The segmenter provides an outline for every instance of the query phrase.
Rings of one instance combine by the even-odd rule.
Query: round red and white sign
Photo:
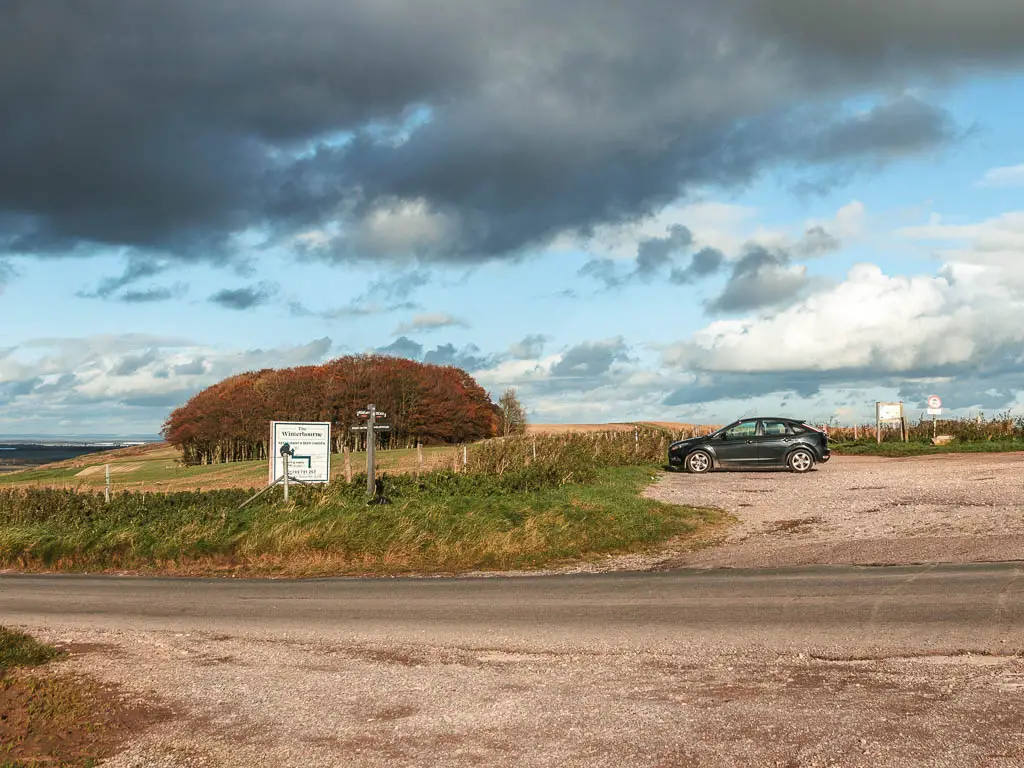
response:
[[[927,403],[929,408],[936,409],[941,408],[942,403],[941,399],[937,396],[933,395],[933,396],[928,397]]]

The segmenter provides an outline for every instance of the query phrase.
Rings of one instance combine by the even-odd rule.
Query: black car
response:
[[[750,418],[735,422],[709,435],[673,442],[669,447],[668,458],[670,466],[696,473],[703,473],[715,468],[787,467],[798,473],[810,471],[816,463],[829,461],[830,456],[827,434],[803,422],[784,418]]]

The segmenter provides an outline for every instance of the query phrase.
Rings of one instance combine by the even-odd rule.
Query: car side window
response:
[[[789,425],[784,422],[778,421],[772,421],[766,420],[762,422],[763,426],[763,434],[766,436],[780,436],[790,434]]]
[[[728,430],[725,434],[725,439],[732,439],[747,438],[755,436],[756,432],[756,421],[750,421],[748,422],[743,422]]]

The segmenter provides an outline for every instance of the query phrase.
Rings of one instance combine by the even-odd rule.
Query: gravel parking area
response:
[[[874,766],[1024,766],[1024,707],[1024,657],[948,655],[859,659],[761,649],[732,654],[681,645],[676,650],[621,652],[585,646],[567,649],[378,644],[374,645],[204,633],[86,631],[52,629],[43,634],[48,641],[75,642],[77,650],[63,664],[117,686],[127,696],[155,700],[177,714],[139,737],[106,768],[167,768],[379,766],[697,766]]]
[[[732,512],[741,521],[731,529],[723,545],[662,560],[659,567],[764,567],[819,564],[908,564],[934,562],[976,562],[1024,560],[1024,453],[1004,454],[947,454],[902,459],[836,456],[807,475],[768,471],[720,472],[704,475],[669,473],[647,492],[651,497],[672,503],[716,507]]]

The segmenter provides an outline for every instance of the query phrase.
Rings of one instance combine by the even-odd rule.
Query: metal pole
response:
[[[105,468],[105,502],[109,504],[110,500],[110,494],[111,490],[110,485],[110,465],[106,463]]]
[[[936,437],[936,433],[937,429],[936,424],[936,415],[932,413],[933,431],[933,442]]]
[[[289,502],[289,457],[288,453],[283,453],[282,457],[283,459],[283,479],[284,501]]]
[[[369,411],[369,417],[367,431],[367,494],[372,497],[375,493],[375,417],[376,413],[374,404],[370,404],[368,409]]]

